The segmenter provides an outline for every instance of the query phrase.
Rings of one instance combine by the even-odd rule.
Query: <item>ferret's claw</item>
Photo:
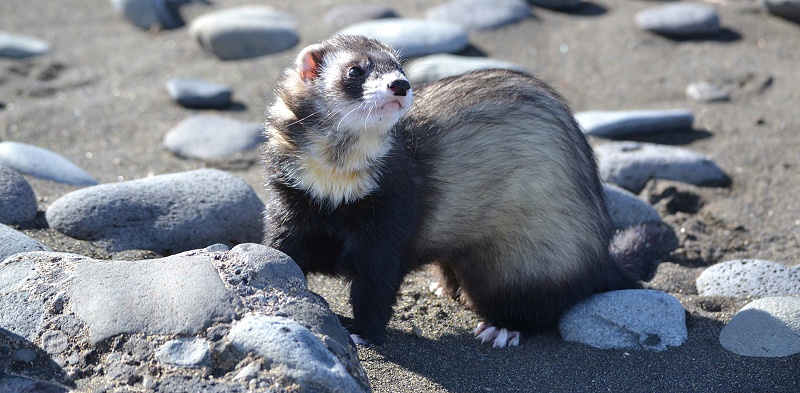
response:
[[[481,322],[473,331],[475,337],[483,343],[492,342],[492,346],[496,348],[503,348],[507,346],[519,346],[521,335],[519,331],[513,331],[503,328],[499,329],[487,323]]]

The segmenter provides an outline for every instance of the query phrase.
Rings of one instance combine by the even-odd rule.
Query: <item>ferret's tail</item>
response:
[[[652,278],[659,263],[667,257],[679,244],[678,239],[672,227],[662,222],[640,224],[618,231],[613,238],[610,248],[611,255],[617,262],[622,267],[638,280],[648,281]]]

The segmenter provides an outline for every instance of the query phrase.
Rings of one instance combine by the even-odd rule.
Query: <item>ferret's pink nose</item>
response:
[[[390,83],[387,87],[394,92],[394,96],[407,96],[407,91],[411,89],[410,83],[406,80],[402,79],[398,79]]]

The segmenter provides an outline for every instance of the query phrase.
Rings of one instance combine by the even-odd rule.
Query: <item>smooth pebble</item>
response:
[[[97,181],[85,171],[65,158],[49,150],[40,147],[18,142],[0,142],[0,164],[4,165],[24,174],[44,179],[76,186],[97,185]]]
[[[725,90],[714,84],[704,81],[697,81],[689,84],[686,89],[686,96],[693,100],[700,102],[708,102],[729,101],[729,93]]]
[[[468,30],[484,30],[493,29],[516,22],[531,15],[531,9],[525,0],[453,0],[427,10],[425,16],[429,19],[449,22],[457,24]]]
[[[35,193],[26,179],[17,172],[3,165],[0,165],[0,223],[5,224],[19,224],[31,221],[36,217],[37,211],[37,203]]]
[[[383,4],[347,4],[334,7],[324,15],[325,22],[335,27],[340,28],[356,23],[375,19],[394,18],[398,16],[391,6]]]
[[[411,84],[420,84],[434,81],[440,79],[473,71],[487,69],[505,69],[527,73],[529,73],[520,66],[513,63],[490,58],[461,56],[449,54],[434,54],[411,60],[403,66]]]
[[[588,111],[576,113],[575,117],[585,134],[595,136],[610,138],[621,138],[634,135],[643,135],[668,131],[685,130],[691,130],[694,119],[693,113],[687,109],[674,109],[670,110],[636,110],[614,111]]]
[[[341,30],[336,34],[362,35],[379,40],[392,46],[399,51],[402,57],[407,58],[438,53],[455,53],[467,47],[468,43],[468,34],[461,26],[453,23],[438,21],[399,18],[368,21],[355,24]]]
[[[635,15],[635,21],[638,27],[644,30],[648,30],[665,36],[677,38],[692,38],[705,37],[717,34],[721,31],[718,13],[712,6],[695,3],[673,3],[641,11]]]
[[[192,158],[211,161],[222,160],[228,158],[234,158],[238,154],[253,150],[264,140],[264,125],[255,123],[245,123],[223,117],[211,115],[192,115],[179,123],[165,134],[163,144],[166,149],[181,157]]]
[[[203,48],[223,60],[233,60],[251,58],[280,52],[295,46],[299,40],[295,19],[291,15],[266,6],[243,6],[214,12],[200,16],[191,22],[189,29],[190,34],[195,37]]]
[[[601,145],[595,149],[598,161],[601,178],[607,182],[616,184],[636,194],[640,192],[649,180],[655,178],[673,180],[700,186],[723,187],[730,185],[730,178],[712,161],[704,155],[682,148],[646,143],[624,141],[626,142],[612,142]]]
[[[564,313],[559,321],[558,328],[563,340],[577,342],[603,349],[622,349],[662,351],[669,347],[682,345],[687,339],[687,332],[684,309],[679,300],[664,292],[655,290],[622,290],[597,294],[579,303]]]
[[[196,109],[205,109],[212,108],[216,109],[223,108],[231,104],[232,89],[227,85],[209,82],[203,80],[190,78],[174,78],[167,81],[166,88],[171,98],[184,107]]]
[[[784,357],[800,353],[800,298],[792,297],[769,297],[756,300],[748,304],[735,314],[731,321],[727,323],[721,331],[719,340],[721,345],[727,350],[744,356],[757,357]]]
[[[0,31],[0,57],[6,57],[20,59],[41,55],[47,53],[50,49],[50,45],[48,41],[33,37],[4,31]]]
[[[699,294],[705,296],[756,297],[800,295],[800,267],[791,268],[773,261],[754,259],[742,259],[718,263],[705,269],[696,280],[696,284]]]
[[[621,229],[644,223],[655,222],[661,222],[662,220],[655,208],[629,191],[612,184],[603,184],[604,190],[605,198],[612,224],[615,229]]]
[[[795,22],[800,23],[800,0],[762,0],[762,5],[766,8],[769,13]]]
[[[189,338],[179,338],[168,341],[160,346],[156,352],[156,358],[163,364],[180,367],[187,367],[194,368],[206,366],[210,365],[211,350],[209,341],[201,338],[187,337]]]
[[[193,0],[110,0],[111,4],[115,11],[124,17],[133,24],[143,29],[159,28],[168,29],[172,29],[184,26],[184,22],[180,14],[178,9],[181,4],[190,2]]]
[[[558,10],[573,10],[577,8],[583,4],[583,0],[526,0],[531,4],[540,7]]]
[[[162,175],[131,181],[100,185],[71,192],[53,202],[46,211],[46,218],[51,227],[71,237],[93,241],[113,252],[134,249],[151,250],[163,255],[204,247],[217,243],[230,244],[261,241],[262,227],[261,217],[264,206],[250,186],[240,178],[216,169],[200,169],[187,172]]]

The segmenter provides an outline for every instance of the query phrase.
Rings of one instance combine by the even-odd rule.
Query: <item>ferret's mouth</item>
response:
[[[396,109],[401,109],[403,108],[403,104],[401,101],[397,100],[392,100],[382,105],[379,109],[383,110]]]

